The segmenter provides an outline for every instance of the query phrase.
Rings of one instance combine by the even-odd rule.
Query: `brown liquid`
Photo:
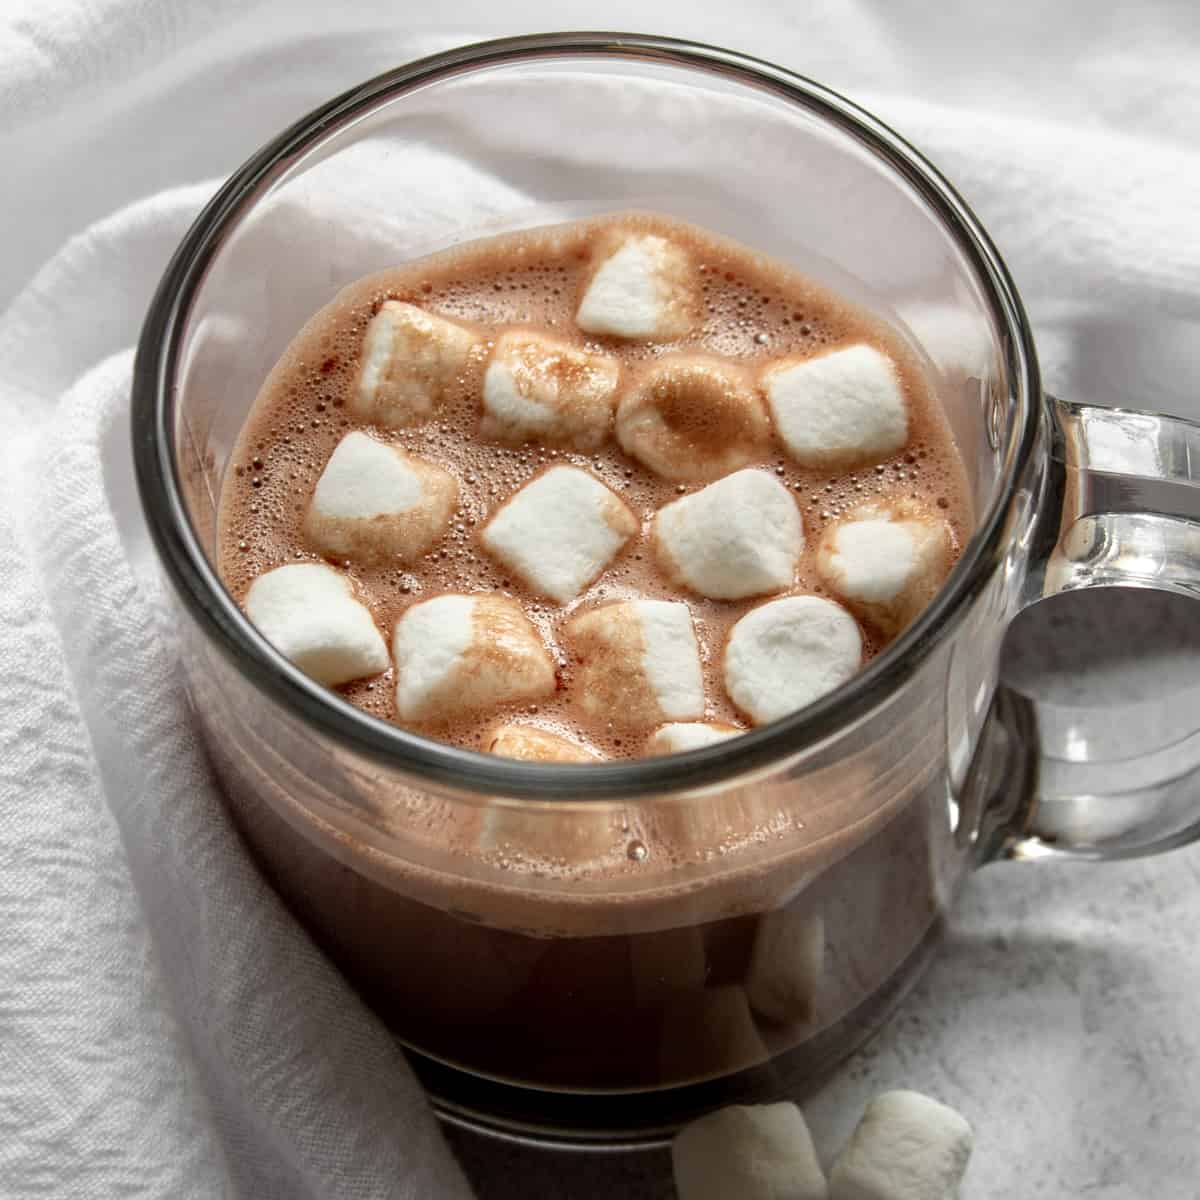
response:
[[[303,328],[268,378],[243,429],[224,482],[220,508],[218,571],[240,603],[256,576],[281,564],[322,558],[301,527],[315,483],[341,437],[362,428],[450,470],[460,481],[460,504],[446,535],[427,557],[408,569],[342,560],[386,636],[409,604],[445,592],[499,591],[519,600],[560,663],[562,687],[549,701],[420,728],[420,732],[474,749],[486,749],[491,729],[504,719],[517,719],[589,744],[608,758],[636,757],[653,726],[631,733],[585,717],[573,701],[573,662],[561,628],[577,610],[632,597],[686,600],[691,608],[704,664],[708,719],[746,725],[726,696],[721,677],[721,649],[732,624],[765,597],[722,603],[679,592],[663,578],[649,543],[650,519],[661,506],[704,485],[666,482],[622,452],[614,437],[593,455],[528,445],[513,449],[479,437],[481,378],[486,355],[478,355],[443,408],[427,423],[403,430],[380,430],[349,417],[346,403],[359,375],[363,329],[384,299],[401,299],[474,328],[492,342],[505,325],[540,330],[562,341],[615,356],[622,365],[621,391],[638,386],[639,377],[657,357],[683,353],[722,356],[753,385],[753,372],[773,359],[859,341],[879,347],[898,365],[910,411],[910,441],[900,455],[855,471],[835,473],[801,469],[775,443],[756,465],[770,470],[790,488],[803,514],[807,539],[795,590],[823,594],[812,560],[824,525],[865,501],[907,498],[948,521],[957,549],[972,524],[965,478],[947,423],[911,352],[887,327],[780,265],[724,239],[660,217],[623,215],[483,240],[362,280],[345,290]],[[597,475],[641,517],[642,528],[589,589],[562,608],[528,593],[479,544],[478,533],[500,505],[538,472],[557,462],[582,467]],[[674,342],[636,342],[585,336],[572,324],[595,244],[625,227],[657,233],[689,248],[703,280],[703,314],[690,334]],[[366,712],[395,722],[394,671],[338,689]],[[887,643],[879,631],[863,626],[865,657],[869,659]]]
[[[229,710],[238,681],[214,676],[212,694],[199,696],[209,740],[237,819],[269,877],[313,935],[410,1046],[467,1069],[534,1088],[632,1092],[730,1076],[764,1064],[811,1082],[876,1022],[961,874],[963,860],[946,821],[942,675],[932,673],[918,700],[899,713],[877,770],[868,744],[848,763],[667,805],[577,806],[571,813],[476,808],[340,770],[337,756],[321,746],[289,742],[280,756],[276,720],[254,697],[243,711]],[[346,399],[357,378],[363,329],[384,298],[406,300],[490,334],[512,323],[620,357],[626,385],[656,356],[680,351],[726,356],[745,369],[794,353],[861,339],[887,352],[902,370],[913,431],[906,451],[880,465],[837,475],[800,470],[777,449],[761,465],[780,474],[801,506],[808,539],[796,589],[821,592],[810,557],[827,521],[869,499],[911,497],[947,519],[959,545],[972,527],[965,478],[947,424],[912,355],[893,332],[793,273],[739,246],[658,217],[622,216],[476,243],[359,282],[311,320],[267,379],[233,455],[220,500],[219,570],[239,602],[257,574],[288,562],[319,557],[303,537],[301,522],[317,478],[341,436],[362,425],[346,417]],[[408,605],[444,591],[500,590],[517,598],[572,672],[557,631],[578,608],[636,595],[688,600],[704,648],[709,719],[743,723],[728,703],[719,676],[720,647],[728,629],[756,600],[724,604],[681,595],[663,584],[648,546],[645,519],[679,493],[609,443],[595,456],[478,442],[478,372],[435,420],[412,430],[370,431],[454,471],[462,483],[462,508],[436,552],[406,572],[341,563],[358,582],[385,633]],[[564,610],[525,595],[482,551],[475,537],[490,513],[521,484],[552,462],[576,463],[597,474],[643,518],[643,530],[584,596]],[[690,337],[669,345],[583,338],[570,321],[586,276],[589,244],[615,221],[682,241],[705,267],[704,320]],[[782,906],[825,927],[824,966],[810,998],[784,1021],[749,1006],[751,961],[767,910]],[[635,756],[643,739],[584,724],[565,697],[520,718],[588,742],[610,756]],[[366,711],[394,720],[392,672],[340,690]],[[483,720],[424,731],[476,748],[503,713]],[[847,829],[841,804],[869,786],[879,807],[872,820]],[[627,1110],[629,1124],[670,1120],[684,1111],[650,1099],[644,1113]],[[530,1116],[534,1123],[594,1119],[560,1114],[561,1094]],[[333,825],[343,811],[367,833],[332,835],[319,814]],[[384,859],[370,848],[381,838],[401,847]],[[877,632],[863,629],[869,655],[885,644]],[[498,835],[482,817],[504,820]]]

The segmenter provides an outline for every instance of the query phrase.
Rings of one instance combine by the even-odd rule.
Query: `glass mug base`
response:
[[[993,857],[1101,859],[1161,851],[1194,839],[1200,740],[1190,706],[1164,711],[1157,746],[1134,745],[1118,721],[1097,736],[1085,713],[1034,707],[995,688],[1005,626],[1024,605],[1067,588],[1124,585],[1200,594],[1200,508],[1188,466],[1200,455],[1200,429],[1165,417],[1068,405],[1042,395],[1031,333],[1007,271],[974,216],[929,163],[871,116],[817,84],[727,51],[662,38],[563,33],[460,48],[396,70],[334,100],[283,134],[235,174],[197,221],[164,276],[139,342],[133,393],[134,458],[149,531],[181,606],[184,674],[233,818],[284,901],[407,1047],[445,1118],[508,1137],[589,1146],[653,1143],[696,1112],[736,1099],[802,1096],[880,1025],[917,977],[968,871]],[[377,150],[400,162],[413,147],[423,163],[500,163],[516,210],[619,211],[650,193],[677,197],[678,214],[771,254],[781,245],[816,281],[898,321],[925,355],[973,487],[978,527],[941,592],[901,636],[855,678],[808,708],[715,747],[654,759],[584,766],[519,763],[436,743],[370,717],[304,676],[251,627],[215,574],[216,500],[240,426],[264,376],[305,318],[386,254],[403,257],[431,236],[395,217],[429,209],[419,172],[372,172],[369,203],[347,204],[342,183]],[[649,836],[610,878],[581,871],[550,891],[440,836],[464,829],[495,843],[578,846],[628,812],[706,853],[677,863]],[[450,240],[491,232],[520,214],[488,210],[436,234]],[[605,170],[576,170],[578,146],[605,160]],[[364,239],[329,236],[347,212]],[[514,124],[508,105],[521,101],[530,119]]]
[[[480,1077],[409,1049],[408,1058],[440,1120],[483,1135],[550,1149],[598,1152],[657,1148],[667,1145],[680,1127],[705,1113],[727,1105],[770,1103],[785,1099],[803,1105],[847,1059],[871,1040],[886,1024],[911,991],[934,956],[945,930],[940,917],[932,923],[921,941],[874,994],[832,1026],[774,1058],[766,1065],[700,1084],[632,1093],[614,1094],[540,1091]]]
[[[954,850],[943,799],[932,790],[804,888],[785,910],[800,926],[818,924],[821,944],[809,995],[796,996],[798,1019],[785,1023],[752,1009],[751,961],[763,917],[748,916],[623,936],[539,938],[482,925],[411,900],[337,862],[263,800],[262,782],[241,791],[239,768],[210,740],[231,816],[272,886],[409,1052],[410,1062],[443,1119],[484,1133],[541,1145],[599,1150],[663,1144],[684,1122],[722,1105],[805,1097],[882,1026],[919,977],[941,938],[950,880],[943,863]]]
[[[954,840],[940,779],[914,797],[868,838],[806,879],[783,908],[635,932],[643,911],[632,905],[625,932],[543,938],[485,924],[474,913],[452,912],[411,899],[403,890],[355,869],[353,846],[332,857],[315,827],[277,798],[252,761],[231,752],[227,735],[214,736],[203,708],[199,715],[231,816],[268,880],[321,947],[410,1051],[414,1067],[442,1116],[471,1128],[527,1141],[598,1148],[660,1142],[684,1121],[721,1104],[759,1102],[809,1092],[883,1022],[912,984],[935,945],[966,860]],[[761,946],[781,936],[804,944],[799,963],[779,992],[763,994]]]

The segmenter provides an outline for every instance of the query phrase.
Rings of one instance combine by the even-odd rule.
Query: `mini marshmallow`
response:
[[[458,501],[458,482],[452,474],[433,464],[357,431],[344,436],[334,451],[318,481],[305,518],[304,532],[323,553],[373,562],[391,560],[399,564],[410,564],[428,551],[445,532]]]
[[[476,347],[481,345],[481,339],[471,331],[410,304],[394,301],[386,301],[368,324],[364,337],[361,369],[356,389],[348,406],[350,413],[396,429],[425,420],[431,415],[466,368]]]
[[[672,1158],[676,1188],[680,1200],[828,1200],[827,1185],[806,1123],[795,1103],[785,1102],[766,1105],[725,1107],[691,1123],[677,1134],[672,1144]]]
[[[632,235],[625,238],[616,249],[599,263],[581,300],[576,316],[576,325],[585,332],[631,339],[651,339],[668,340],[680,337],[691,329],[698,307],[698,290],[689,255],[684,249],[656,235]]]
[[[565,634],[580,661],[575,684],[577,702],[587,716],[629,729],[666,720],[688,720],[703,717],[705,702],[699,649],[688,607],[682,602],[638,600],[605,605],[576,616],[566,625]]]
[[[830,1200],[954,1200],[973,1148],[973,1132],[967,1121],[956,1111],[928,1097],[909,1091],[892,1091],[872,1099],[849,1142],[836,1161],[830,1175]]]
[[[769,422],[763,405],[736,367],[712,358],[679,355],[658,360],[643,373],[636,386],[622,394],[617,410],[616,432],[621,448],[665,479],[680,481],[713,480],[768,455]]]
[[[554,693],[556,684],[553,662],[540,637],[516,601],[501,595],[483,593],[470,595],[446,594],[409,606],[396,624],[392,642],[397,674],[396,696],[398,716],[403,720],[436,720],[491,709],[505,703],[536,701]]]
[[[769,366],[761,377],[778,434],[792,457],[802,465],[816,467],[844,466],[882,459],[902,449],[908,439],[908,411],[900,379],[892,361],[868,345],[858,344],[803,359],[786,359]]]
[[[489,439],[518,444],[536,439],[540,443],[566,445],[581,451],[593,450],[604,442],[612,426],[620,364],[610,356],[585,352],[533,332],[509,331],[498,338],[484,376],[481,433]]]
[[[590,473],[574,467],[555,466],[541,474],[506,501],[482,530],[481,541],[486,550],[521,578],[527,587],[562,604],[572,600],[600,575],[627,540],[639,529],[638,520],[623,501]]]
[[[952,549],[950,528],[944,520],[929,517],[914,506],[900,505],[865,505],[826,530],[818,547],[815,566],[829,589],[889,636],[901,630],[931,600],[948,572]]]
[[[651,540],[667,578],[708,598],[730,600],[786,590],[793,585],[797,564],[804,547],[804,533],[800,511],[788,490],[773,476],[762,470],[744,469],[663,507],[654,518]]]
[[[286,565],[267,572],[254,580],[245,598],[245,612],[261,634],[302,671],[326,686],[334,686],[387,670],[390,664],[386,644],[367,607],[357,600],[350,579],[326,564],[307,563]]]
[[[564,762],[597,762],[601,757],[593,751],[567,738],[536,727],[522,724],[508,724],[495,730],[488,745],[489,752],[496,755],[525,761]]]
[[[778,1025],[791,1025],[811,1016],[817,991],[824,972],[825,928],[822,915],[800,906],[774,910],[760,918],[747,976],[746,989],[751,1009]]]
[[[757,606],[739,620],[730,632],[724,655],[724,676],[727,693],[736,705],[758,725],[774,721],[809,704],[838,687],[856,673],[862,661],[862,638],[855,619],[838,604],[817,596],[788,596]]]
[[[683,752],[712,745],[736,736],[743,731],[734,726],[720,723],[688,722],[684,723],[670,723],[660,726],[648,739],[645,748],[646,755],[661,755]]]

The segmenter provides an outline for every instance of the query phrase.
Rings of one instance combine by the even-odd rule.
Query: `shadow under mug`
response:
[[[1197,836],[1191,781],[1200,758],[1195,718],[1180,705],[1161,709],[1152,746],[1115,710],[1047,709],[997,685],[1000,644],[1013,615],[1038,599],[1070,588],[1125,585],[1194,593],[1200,583],[1200,510],[1191,472],[1200,455],[1200,429],[1169,417],[1067,404],[1042,395],[1031,332],[1004,264],[972,213],[930,164],[878,120],[816,83],[734,52],[662,38],[596,33],[515,38],[458,49],[391,71],[333,100],[282,134],[230,178],[191,228],[154,296],[137,352],[132,430],[139,488],[156,549],[177,597],[185,678],[233,817],[283,899],[406,1045],[442,1116],[513,1137],[608,1147],[663,1138],[680,1122],[721,1103],[805,1093],[879,1025],[916,977],[968,872],[992,859],[1102,859],[1163,851]],[[519,763],[436,743],[366,715],[295,670],[246,621],[215,573],[216,502],[235,439],[265,374],[305,320],[343,285],[378,268],[473,237],[628,207],[659,210],[748,243],[886,318],[920,355],[950,419],[972,488],[977,530],[936,600],[892,646],[840,690],[796,714],[719,746],[668,757],[592,766]]]

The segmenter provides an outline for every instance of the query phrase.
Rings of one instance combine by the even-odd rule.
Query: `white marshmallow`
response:
[[[721,1109],[687,1125],[672,1142],[673,1175],[680,1200],[827,1200],[827,1185],[805,1120],[795,1104],[786,1102],[755,1106],[734,1106]]]
[[[783,597],[757,606],[739,620],[731,630],[725,650],[724,675],[726,690],[733,702],[758,725],[773,721],[808,705],[847,681],[859,668],[862,658],[862,638],[855,619],[836,603],[813,595]]]
[[[488,746],[489,752],[500,756],[527,761],[568,762],[595,762],[600,760],[600,756],[590,749],[567,738],[536,727],[522,724],[508,724],[496,729],[492,734]]]
[[[928,1097],[909,1091],[892,1091],[872,1099],[849,1142],[836,1161],[830,1175],[830,1200],[954,1200],[973,1148],[973,1134],[969,1123],[956,1111]]]
[[[463,373],[481,340],[474,332],[405,302],[386,301],[370,321],[364,335],[362,364],[357,386],[348,407],[352,413],[390,427],[402,427],[428,419]]]
[[[388,560],[407,565],[425,554],[444,533],[458,501],[458,482],[452,474],[433,464],[357,431],[344,436],[334,451],[318,481],[305,518],[305,532],[323,553],[350,557],[369,562]]]
[[[500,595],[483,593],[470,595],[445,594],[410,606],[397,621],[392,642],[397,674],[397,711],[401,719],[428,721],[492,709],[506,703],[538,700],[554,693],[556,682],[553,662],[540,637],[516,601]]]
[[[330,687],[387,670],[390,664],[386,644],[368,609],[356,599],[351,581],[332,567],[314,563],[297,563],[276,568],[255,579],[245,598],[245,611],[260,633],[307,675]]]
[[[804,466],[842,466],[882,459],[902,449],[908,439],[908,411],[899,376],[890,359],[868,345],[858,344],[803,359],[785,359],[768,367],[761,376],[778,434],[792,457]]]
[[[482,545],[532,589],[563,605],[576,597],[601,574],[628,539],[639,529],[638,520],[623,501],[590,473],[574,467],[558,466],[548,469],[513,495],[490,519],[481,534]]]
[[[598,265],[583,296],[576,315],[576,325],[585,332],[631,339],[675,339],[690,331],[697,309],[697,286],[689,255],[684,249],[656,235],[630,235]]]
[[[653,543],[665,573],[675,583],[708,598],[729,600],[785,590],[793,585],[797,564],[805,544],[801,514],[789,491],[773,476],[762,470],[744,469],[663,507],[655,517],[652,530]]]
[[[578,615],[569,622],[564,631],[580,661],[575,682],[576,701],[588,716],[627,729],[668,720],[692,720],[703,716],[705,703],[699,650],[687,604],[679,602],[640,600],[609,604]]]
[[[763,404],[736,366],[720,360],[693,355],[676,355],[657,360],[619,400],[616,417],[616,435],[623,450],[665,479],[681,481],[712,480],[767,456],[769,449],[770,424]]]
[[[780,1025],[791,1025],[810,1016],[824,971],[825,929],[823,916],[800,905],[774,910],[760,918],[747,976],[746,989],[749,1002],[755,1012]]]
[[[924,515],[913,507],[902,505],[865,505],[825,531],[815,557],[818,573],[833,592],[884,632],[891,635],[909,623],[933,597],[948,572],[952,548],[950,530],[945,521]]]
[[[720,723],[687,722],[683,723],[670,723],[660,726],[647,740],[645,751],[646,755],[661,755],[681,752],[706,747],[739,735],[743,731],[733,726]]]
[[[484,377],[482,435],[490,439],[519,444],[533,439],[546,444],[563,444],[579,450],[592,450],[603,444],[612,426],[620,364],[611,356],[589,353],[530,331],[509,331],[498,338]]]

